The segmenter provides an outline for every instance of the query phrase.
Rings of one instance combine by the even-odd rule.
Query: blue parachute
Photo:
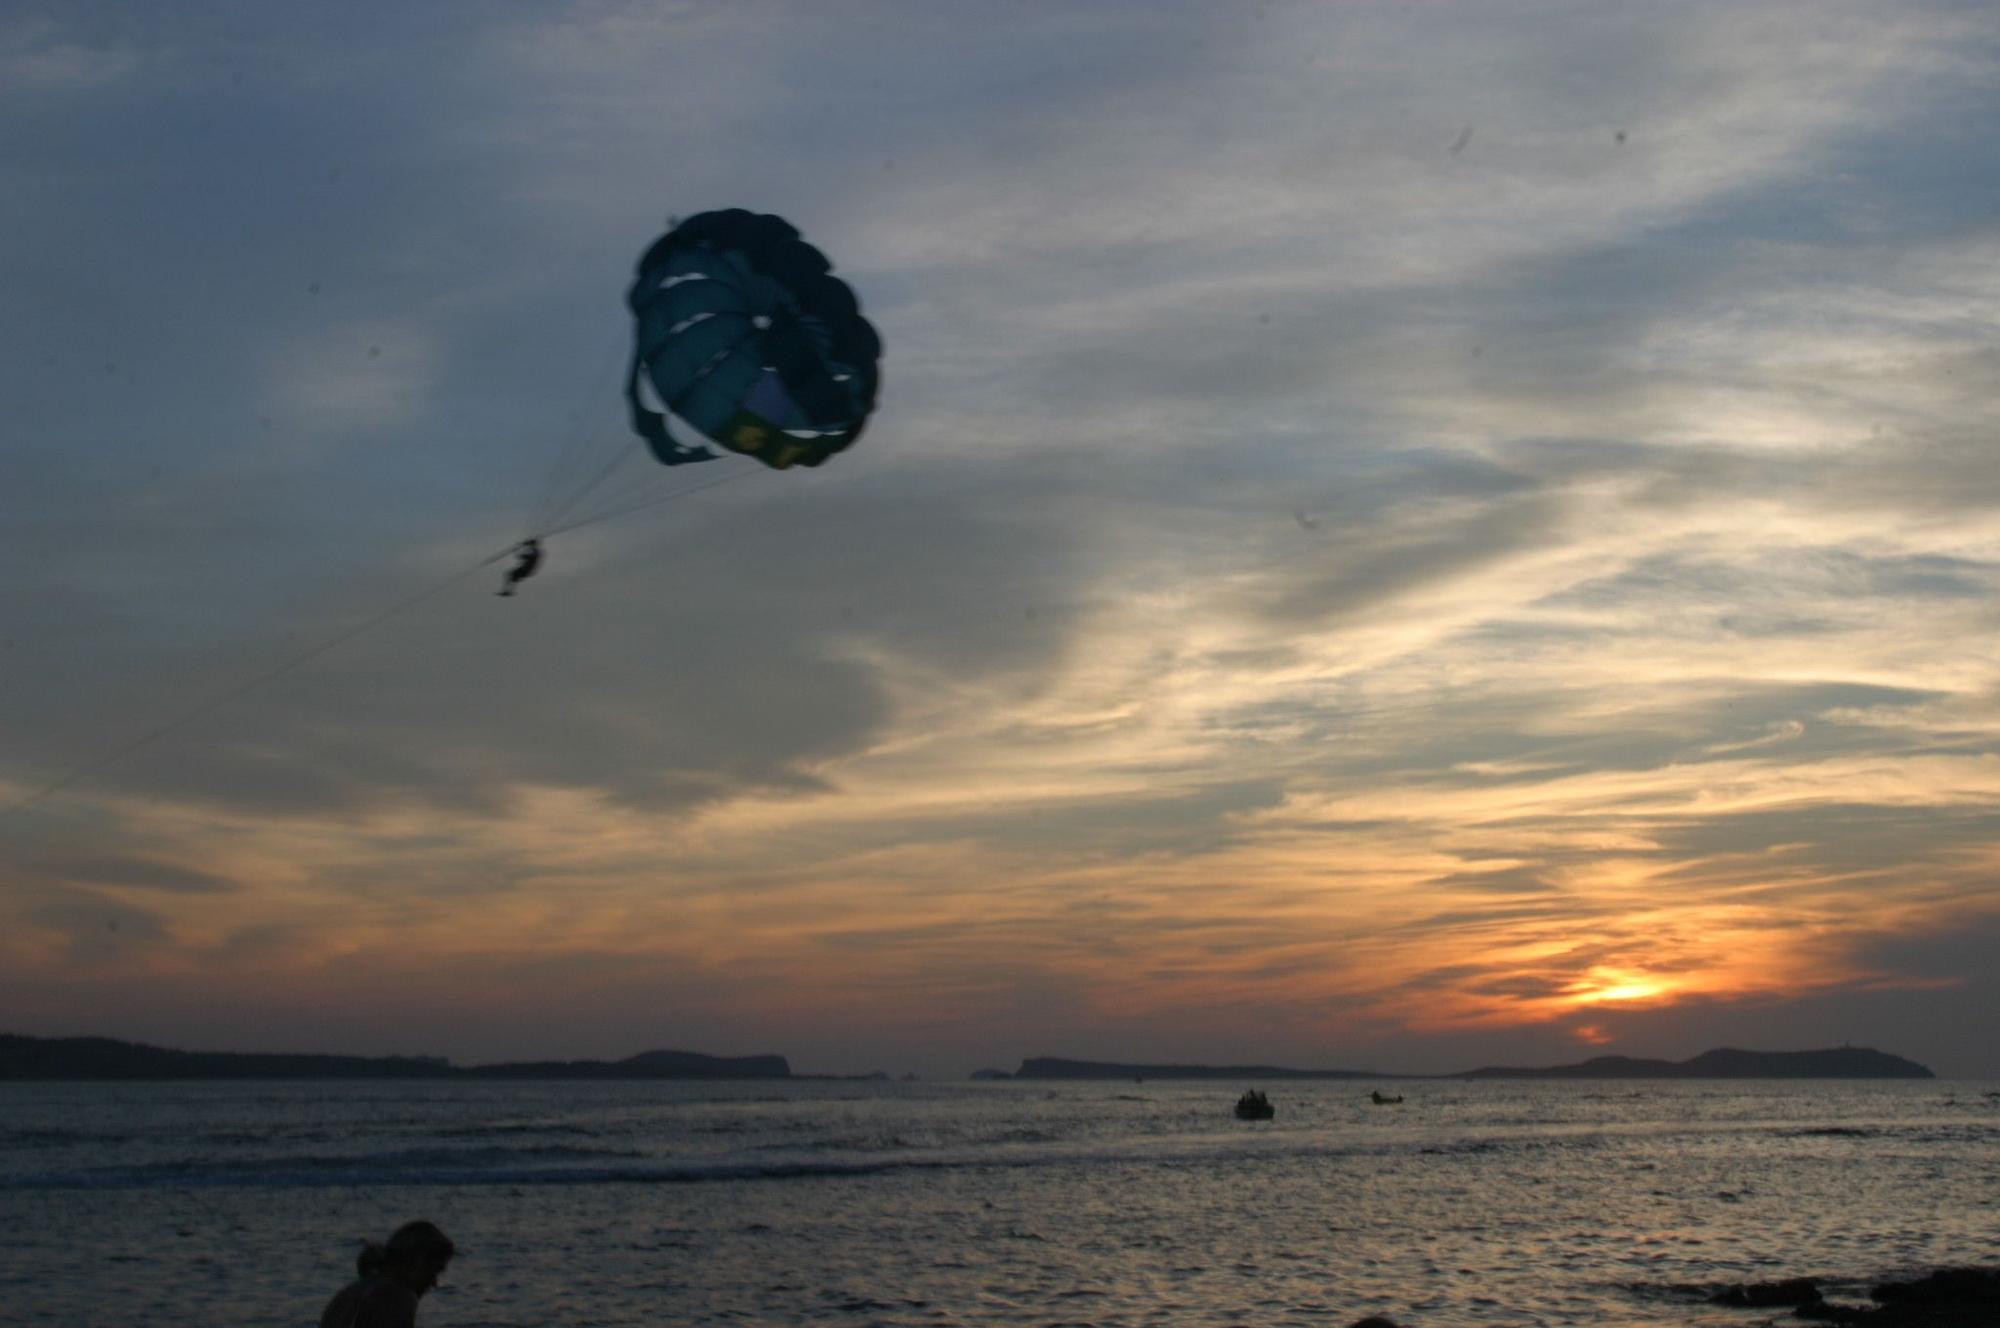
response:
[[[626,393],[633,426],[662,464],[673,465],[716,459],[715,447],[755,458],[774,469],[819,465],[858,439],[876,402],[881,343],[848,285],[831,275],[829,260],[780,217],[729,209],[702,213],[677,224],[645,251],[627,299],[637,324]],[[648,387],[660,408],[645,400]]]

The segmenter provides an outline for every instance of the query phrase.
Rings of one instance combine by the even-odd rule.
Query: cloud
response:
[[[52,935],[62,950],[63,966],[88,971],[130,962],[149,951],[157,953],[173,936],[161,915],[94,890],[68,889],[45,893],[25,911],[25,922],[38,933]]]
[[[225,892],[237,888],[235,884],[213,873],[169,862],[113,855],[74,853],[56,855],[28,864],[25,874],[56,880],[109,887],[124,887],[180,894]]]

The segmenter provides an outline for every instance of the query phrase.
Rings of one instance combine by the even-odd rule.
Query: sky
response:
[[[1955,1076],[2000,1078],[2000,139],[2000,27],[1991,3],[1061,2],[14,4],[0,12],[0,532],[0,1032],[104,1035],[192,1048],[506,1058],[623,1056],[652,1048],[787,1055],[796,1071],[956,1075],[1037,1055],[1427,1071],[1742,1047],[1878,1046]],[[620,396],[632,264],[670,219],[725,206],[782,214],[829,255],[885,341],[880,406],[862,441],[821,469],[777,473],[740,459],[674,471],[629,457]],[[501,553],[611,463],[518,598],[496,599]]]

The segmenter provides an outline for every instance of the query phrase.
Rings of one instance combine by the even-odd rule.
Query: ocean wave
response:
[[[422,1183],[428,1178],[445,1175],[465,1178],[458,1183],[479,1183],[489,1179],[517,1184],[522,1176],[547,1175],[558,1178],[578,1173],[579,1164],[645,1158],[647,1154],[626,1150],[550,1145],[537,1147],[421,1148],[351,1155],[300,1155],[210,1159],[185,1157],[142,1163],[117,1164],[0,1177],[0,1189],[140,1189],[187,1186],[244,1187]]]
[[[771,1153],[809,1153],[813,1154],[862,1153],[878,1150],[900,1152],[922,1146],[899,1135],[871,1135],[835,1135],[809,1140],[785,1140],[751,1146],[747,1151]]]
[[[1165,1146],[1157,1142],[1080,1146],[1014,1144],[915,1149],[895,1139],[896,1152],[873,1146],[835,1155],[812,1148],[738,1150],[727,1154],[674,1158],[628,1150],[557,1145],[471,1148],[418,1148],[365,1154],[164,1161],[0,1176],[0,1189],[132,1189],[186,1187],[294,1188],[365,1184],[373,1186],[631,1185],[832,1179],[871,1176],[900,1171],[1070,1169],[1133,1165],[1179,1167],[1229,1161],[1288,1165],[1300,1157],[1323,1158],[1381,1153],[1380,1145],[1336,1143],[1323,1136],[1302,1135],[1290,1140],[1263,1135],[1251,1140],[1196,1139]]]
[[[1921,1122],[1891,1125],[1821,1125],[1787,1128],[1773,1132],[1779,1138],[1844,1138],[1870,1140],[1889,1140],[1918,1143],[1947,1143],[1978,1142],[2000,1137],[2000,1126],[1982,1121],[1959,1122]]]
[[[336,1136],[325,1128],[268,1126],[253,1128],[208,1128],[189,1132],[181,1126],[134,1130],[95,1130],[67,1127],[26,1127],[0,1130],[0,1152],[77,1147],[112,1147],[166,1141],[224,1147],[243,1146],[270,1146],[285,1143],[323,1142]]]
[[[548,1135],[578,1137],[597,1137],[605,1132],[595,1127],[563,1122],[530,1122],[502,1122],[456,1126],[421,1126],[422,1131],[443,1138],[475,1138],[532,1135]]]
[[[0,1190],[72,1189],[99,1190],[174,1188],[313,1188],[354,1185],[410,1187],[679,1184],[873,1175],[898,1168],[950,1166],[949,1162],[917,1163],[867,1160],[802,1162],[727,1161],[639,1166],[542,1166],[384,1165],[372,1159],[288,1159],[265,1164],[157,1164],[135,1167],[111,1167],[0,1178]]]
[[[92,1145],[96,1146],[124,1144],[137,1137],[130,1132],[105,1132],[55,1127],[0,1130],[0,1152],[11,1149],[32,1150]]]

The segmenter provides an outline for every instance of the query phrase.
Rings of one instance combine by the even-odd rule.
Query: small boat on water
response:
[[[1385,1095],[1378,1090],[1373,1090],[1371,1094],[1371,1100],[1375,1105],[1400,1104],[1405,1100],[1401,1094],[1391,1097]]]
[[[1243,1120],[1269,1120],[1274,1118],[1275,1108],[1262,1091],[1253,1089],[1245,1092],[1238,1100],[1234,1109],[1236,1117]]]

